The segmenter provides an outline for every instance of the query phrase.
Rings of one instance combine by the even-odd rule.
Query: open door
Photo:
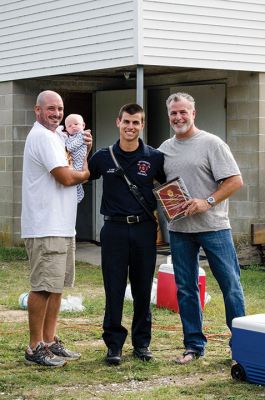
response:
[[[93,183],[89,182],[83,185],[84,189],[85,195],[81,202],[78,205],[76,227],[76,241],[88,241],[92,239],[92,184]],[[92,93],[68,93],[65,95],[63,95],[65,109],[64,114],[65,117],[70,114],[74,113],[82,115],[85,123],[86,129],[91,129],[92,125]],[[63,122],[64,125],[64,119]]]
[[[94,143],[96,147],[95,150],[103,147],[107,147],[119,139],[119,131],[116,125],[116,121],[120,108],[125,104],[135,102],[136,96],[136,92],[133,88],[129,90],[100,91],[96,93],[96,136]],[[95,217],[94,222],[94,240],[99,241],[100,230],[103,224],[103,217],[100,213],[100,209],[102,192],[102,178],[93,182],[94,201],[93,208],[93,212]]]

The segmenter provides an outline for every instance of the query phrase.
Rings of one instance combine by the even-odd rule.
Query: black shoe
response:
[[[143,361],[148,361],[152,359],[153,357],[151,350],[147,347],[134,347],[133,354],[136,357],[142,360]]]
[[[121,354],[122,354],[121,350],[116,350],[109,348],[106,356],[105,361],[110,365],[119,365],[121,361]]]

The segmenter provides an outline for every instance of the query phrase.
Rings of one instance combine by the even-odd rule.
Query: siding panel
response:
[[[135,25],[134,21],[135,11],[135,0],[50,0],[43,1],[22,0],[20,1],[2,1],[0,5],[1,22],[0,31],[0,80],[6,80],[26,78],[71,72],[75,72],[112,67],[131,64],[135,64]]]
[[[249,1],[243,0],[206,0],[202,3],[195,0],[176,1],[172,0],[143,0],[143,64],[226,69],[265,71],[265,2],[261,0]]]
[[[241,70],[265,71],[265,0],[205,0],[201,2],[193,0],[1,0],[0,5],[1,22],[0,29],[0,81],[78,72],[137,64]]]

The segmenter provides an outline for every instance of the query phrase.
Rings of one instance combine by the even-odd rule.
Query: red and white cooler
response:
[[[173,265],[170,263],[166,264],[161,264],[158,271],[157,282],[157,307],[166,308],[178,312],[179,310],[177,298],[177,288],[174,275]],[[204,309],[205,302],[206,282],[206,274],[203,268],[199,267],[199,289],[201,304],[202,309]]]

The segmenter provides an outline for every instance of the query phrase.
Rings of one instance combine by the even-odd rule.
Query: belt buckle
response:
[[[138,222],[139,222],[139,216],[131,215],[129,216],[127,216],[126,219],[128,224],[132,224]]]

